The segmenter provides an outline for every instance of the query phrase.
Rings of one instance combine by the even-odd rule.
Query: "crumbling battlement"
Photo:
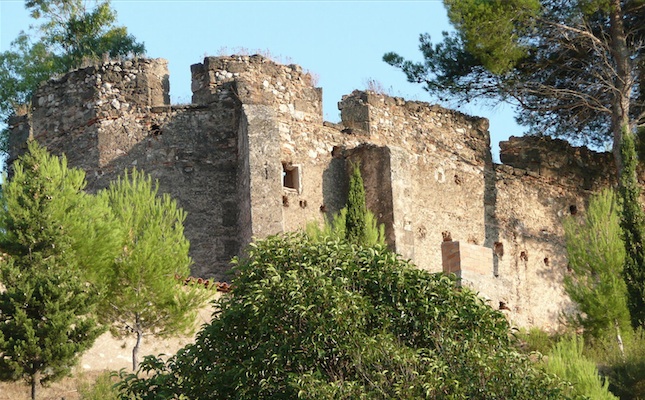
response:
[[[86,169],[89,190],[100,190],[126,169],[136,167],[146,171],[159,181],[160,191],[169,193],[187,212],[185,232],[191,243],[192,275],[226,281],[230,258],[242,252],[251,239],[303,228],[308,221],[323,222],[346,203],[349,164],[359,162],[365,184],[368,206],[385,226],[388,246],[433,273],[442,270],[442,231],[459,243],[459,247],[479,256],[475,273],[468,262],[458,264],[460,274],[495,305],[504,303],[516,324],[556,327],[560,313],[571,307],[561,285],[567,266],[561,221],[569,215],[584,211],[588,194],[608,183],[608,156],[543,138],[513,138],[501,144],[503,165],[492,164],[487,120],[429,104],[357,90],[340,101],[341,124],[322,121],[322,90],[313,86],[311,76],[295,65],[279,65],[260,56],[208,57],[192,67],[193,105],[169,106],[167,62],[141,59],[79,69],[45,84],[35,93],[29,113],[10,119],[12,160],[22,152],[29,137],[43,143],[55,154],[66,154],[70,164]]]
[[[594,191],[607,186],[612,182],[616,182],[614,157],[610,152],[600,153],[591,150],[586,147],[574,147],[564,140],[547,137],[530,136],[518,137],[511,136],[508,141],[500,142],[500,160],[504,165],[526,171],[526,174],[538,175],[552,182],[568,186],[579,186],[584,189]],[[514,171],[518,175],[522,175],[522,171]],[[512,172],[507,168],[502,168],[506,172]]]

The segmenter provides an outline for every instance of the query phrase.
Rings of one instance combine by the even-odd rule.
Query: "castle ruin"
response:
[[[490,301],[493,307],[504,305],[515,325],[556,329],[560,314],[572,307],[562,288],[562,278],[568,272],[561,220],[584,209],[589,194],[613,181],[612,155],[569,146],[565,141],[534,137],[513,138],[501,144],[501,166],[492,162],[487,120],[428,104],[359,90],[343,97],[339,105],[342,122],[337,124],[322,121],[322,90],[312,85],[311,76],[295,65],[279,65],[260,56],[206,57],[203,63],[192,65],[192,105],[170,106],[167,61],[160,59],[139,59],[82,68],[45,83],[35,93],[29,114],[11,117],[10,162],[25,150],[27,139],[36,139],[55,154],[65,154],[71,166],[84,168],[91,192],[104,188],[124,170],[135,167],[145,170],[188,212],[184,231],[190,241],[194,275],[228,280],[229,261],[254,239],[303,228],[308,221],[322,221],[345,205],[349,163],[360,161],[368,206],[385,226],[387,244],[394,250],[430,272],[453,271]]]

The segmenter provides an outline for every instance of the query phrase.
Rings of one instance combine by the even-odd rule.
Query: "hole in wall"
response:
[[[495,242],[493,246],[493,250],[495,255],[499,258],[502,258],[504,254],[504,247],[502,243],[500,242]]]
[[[285,195],[283,195],[282,198],[282,204],[284,207],[288,207],[289,205],[289,198]]]
[[[570,204],[569,209],[571,215],[576,215],[578,213],[578,209],[576,205],[571,205]]]
[[[341,158],[343,155],[343,148],[338,146],[333,146],[331,153],[331,156],[334,158]]]
[[[520,255],[520,259],[523,261],[527,262],[528,260],[528,255],[527,251],[521,251]]]
[[[289,189],[295,190],[300,192],[301,184],[301,170],[299,165],[293,165],[290,163],[282,162],[283,170],[283,187]]]
[[[545,257],[543,261],[544,261],[545,266],[549,266],[550,265],[550,261],[548,257]]]
[[[307,201],[305,200],[300,200],[299,202],[299,206],[302,208],[306,208],[307,206]]]
[[[160,125],[156,124],[152,124],[150,130],[150,134],[154,136],[157,136],[161,134],[161,129]]]

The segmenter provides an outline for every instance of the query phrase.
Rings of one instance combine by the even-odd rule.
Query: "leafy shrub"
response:
[[[430,274],[401,259],[383,246],[363,247],[340,241],[314,241],[301,233],[268,238],[251,245],[247,258],[237,261],[233,292],[216,301],[217,310],[212,321],[199,332],[195,343],[185,347],[167,361],[150,356],[141,365],[142,376],[125,375],[120,387],[123,398],[160,399],[184,397],[190,399],[237,399],[415,398],[452,399],[480,398],[499,399],[556,399],[567,398],[559,381],[533,365],[525,356],[514,350],[504,316],[487,305],[470,290],[457,288],[454,279],[448,276]]]

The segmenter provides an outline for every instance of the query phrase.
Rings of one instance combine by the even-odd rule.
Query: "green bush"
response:
[[[92,382],[83,381],[76,386],[81,400],[117,400],[119,395],[115,385],[116,380],[114,374],[109,372],[105,372],[97,377],[96,381]]]
[[[639,329],[625,339],[625,358],[619,357],[614,353],[608,352],[606,348],[611,346],[611,344],[600,342],[595,343],[586,353],[591,355],[598,364],[602,365],[603,372],[608,376],[610,383],[609,388],[614,394],[622,399],[641,399],[645,398],[645,336],[642,329]]]
[[[515,335],[518,341],[519,346],[525,353],[538,352],[542,354],[547,354],[553,347],[558,342],[558,335],[552,335],[542,329],[535,327],[533,327],[527,330],[523,329],[519,330]]]
[[[315,241],[301,233],[260,240],[250,247],[247,258],[237,261],[233,293],[219,299],[213,320],[198,333],[195,343],[188,345],[167,361],[152,357],[142,362],[141,375],[125,375],[120,387],[123,398],[162,399],[184,397],[190,399],[351,399],[417,398],[450,399],[484,398],[491,399],[567,399],[558,380],[547,374],[514,349],[506,319],[466,288],[458,289],[453,278],[442,275],[432,275],[404,261],[383,246],[361,247],[342,241]]]
[[[574,396],[585,396],[594,400],[608,400],[617,399],[609,390],[609,382],[601,378],[598,374],[597,364],[583,356],[584,342],[582,338],[575,336],[564,339],[557,343],[549,353],[545,365],[545,370],[571,383],[571,385],[567,392]]]
[[[312,239],[322,241],[331,239],[334,240],[336,239],[341,240],[345,238],[346,234],[346,224],[347,208],[345,207],[333,216],[331,220],[326,220],[322,228],[314,220],[306,225],[306,232]],[[385,245],[385,237],[384,224],[378,224],[377,218],[371,211],[367,210],[365,218],[366,225],[365,238],[365,245],[369,246],[378,244]]]

